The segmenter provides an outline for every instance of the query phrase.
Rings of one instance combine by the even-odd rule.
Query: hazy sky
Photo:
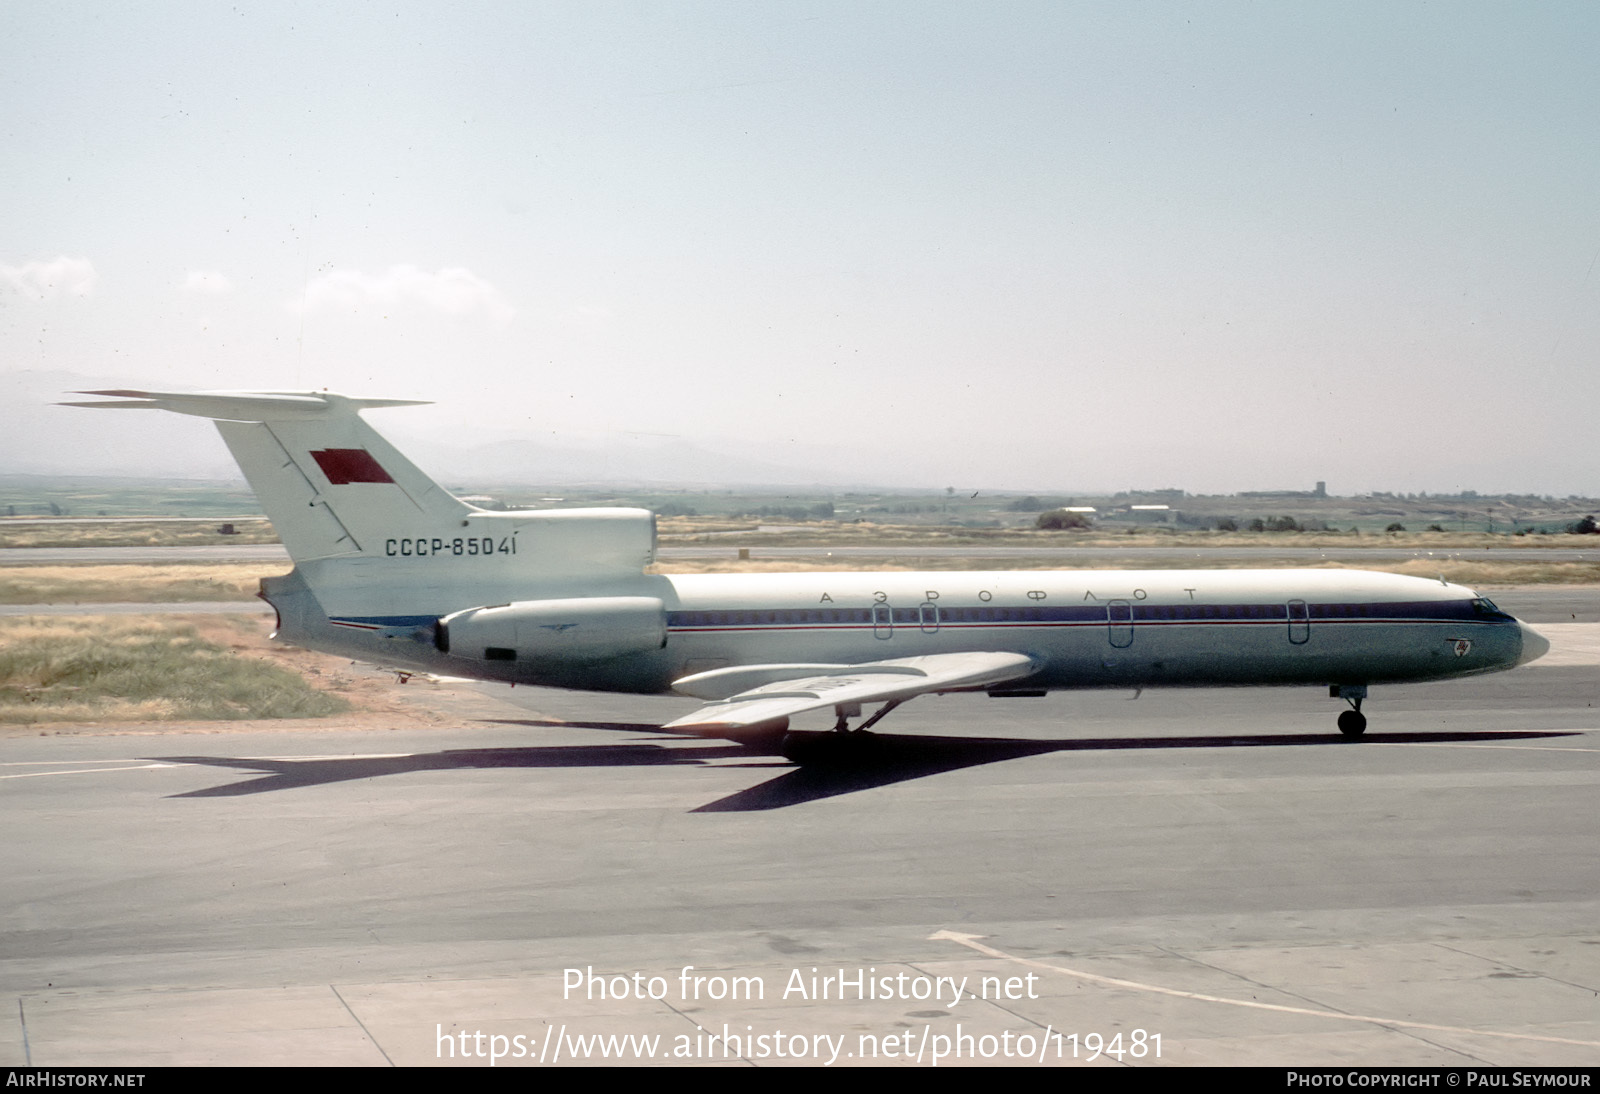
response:
[[[406,424],[455,428],[462,444],[505,435],[670,433],[910,486],[1288,488],[1600,492],[1595,424],[1600,403],[1600,7],[1592,3],[289,3],[33,2],[0,6],[0,371],[62,370],[154,387],[315,388],[439,399]]]

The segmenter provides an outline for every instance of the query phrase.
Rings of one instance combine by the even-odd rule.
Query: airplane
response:
[[[1355,570],[1258,570],[723,574],[648,574],[658,544],[654,513],[633,507],[486,511],[448,494],[362,419],[364,409],[418,405],[416,400],[350,397],[324,392],[179,392],[104,390],[69,406],[162,410],[212,419],[292,557],[291,573],[262,579],[260,595],[277,611],[276,639],[413,672],[573,689],[685,695],[704,704],[661,728],[758,744],[779,739],[790,757],[813,756],[816,739],[855,740],[889,713],[920,694],[982,691],[994,697],[1038,696],[1057,689],[1315,685],[1348,704],[1336,721],[1341,734],[1358,739],[1368,724],[1361,707],[1371,685],[1448,679],[1513,668],[1542,656],[1550,646],[1539,633],[1467,588],[1443,581]],[[792,717],[833,708],[833,735],[784,734]]]

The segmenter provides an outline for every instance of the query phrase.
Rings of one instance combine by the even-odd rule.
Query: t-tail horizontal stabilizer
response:
[[[617,508],[486,511],[454,497],[408,460],[360,416],[363,409],[421,404],[415,400],[349,397],[327,392],[244,391],[191,393],[117,389],[79,393],[103,396],[105,401],[67,404],[91,407],[161,410],[212,418],[293,560],[304,594],[315,606],[284,612],[284,634],[304,644],[371,655],[400,636],[411,642],[422,624],[474,607],[566,597],[597,582],[638,580],[654,556],[655,520],[648,510]],[[289,603],[280,580],[274,604]]]
[[[167,392],[117,389],[78,393],[106,396],[109,401],[65,404],[74,406],[164,410],[213,420],[293,559],[299,562],[383,553],[390,538],[454,541],[462,521],[476,510],[444,491],[370,427],[358,414],[364,408],[423,405],[423,401],[351,397],[325,392]]]
[[[257,422],[324,417],[339,414],[353,414],[361,409],[430,404],[423,400],[358,398],[323,392],[167,392],[121,389],[74,392],[108,398],[92,402],[67,402],[59,405],[90,408],[155,409],[219,420]]]

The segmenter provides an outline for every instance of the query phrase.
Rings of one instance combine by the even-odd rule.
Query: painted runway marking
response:
[[[371,753],[369,754],[319,754],[288,756],[243,756],[236,759],[262,762],[310,762],[336,760],[357,760],[422,757],[429,753]]]
[[[80,764],[122,763],[131,764],[147,764],[151,762],[144,758],[118,759],[80,760],[79,761],[65,760],[37,761],[12,761],[0,762],[0,767],[23,766],[60,766]]]
[[[182,767],[209,767],[210,765],[179,761],[153,761],[140,758],[72,761],[18,761],[0,762],[0,767],[31,766],[62,768],[68,765],[117,764],[125,766],[105,767],[75,766],[65,770],[52,770],[0,775],[0,781],[55,775],[69,775],[93,773],[108,773]],[[241,761],[263,763],[280,762],[309,762],[409,758],[424,754],[404,753],[374,753],[370,754],[333,754],[290,756],[247,756],[234,758]]]
[[[131,766],[92,768],[76,768],[68,770],[56,770],[0,775],[0,780],[20,779],[56,775],[70,775],[94,773],[131,771],[194,765],[157,762],[147,762]],[[112,762],[124,762],[131,763],[131,761],[108,761]]]
[[[986,955],[1029,967],[1058,973],[1090,983],[1177,998],[1244,1008],[1382,1026],[1600,1048],[1600,1042],[1541,1035],[1505,1032],[1373,1016],[1351,1014],[1327,1010],[1228,998],[1105,976],[1010,954],[979,942],[981,936],[941,930],[928,937],[930,941],[951,941]]]
[[[1457,742],[1394,742],[1397,747],[1488,749],[1499,750],[1515,750],[1594,753],[1600,751],[1596,748],[1549,746],[1536,746],[1501,744],[1476,744]],[[1597,731],[1585,729],[1570,731],[1577,733],[1588,733]]]

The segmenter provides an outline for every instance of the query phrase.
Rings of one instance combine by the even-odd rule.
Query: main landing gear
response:
[[[1352,708],[1342,712],[1337,719],[1338,728],[1344,736],[1352,738],[1360,737],[1367,729],[1367,719],[1361,712],[1361,704],[1367,693],[1367,687],[1363,685],[1331,685],[1329,691],[1330,697],[1344,699]]]
[[[869,729],[906,700],[891,700],[854,730],[849,726],[849,720],[862,714],[860,703],[835,705],[836,722],[832,731],[819,733],[789,732],[784,735],[781,752],[786,758],[797,763],[836,761],[851,757],[858,757],[874,738]]]

